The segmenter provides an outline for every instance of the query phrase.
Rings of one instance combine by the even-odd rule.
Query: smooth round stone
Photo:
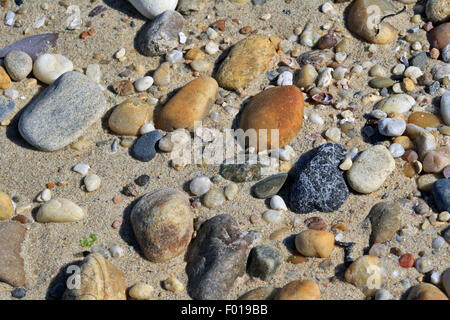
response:
[[[99,86],[83,74],[76,72],[66,72],[30,102],[24,109],[20,117],[18,127],[20,133],[25,140],[32,145],[37,148],[44,151],[55,151],[69,145],[83,135],[85,131],[104,115],[106,108],[106,100],[104,94]]]
[[[280,174],[273,175],[266,178],[253,185],[252,190],[253,195],[258,198],[263,199],[271,197],[278,193],[281,188],[284,184],[287,178],[288,174],[286,173],[278,173]]]
[[[18,299],[21,299],[25,297],[27,293],[26,289],[22,287],[17,287],[19,288],[15,288],[12,292],[11,290],[11,296]]]
[[[442,237],[438,237],[434,239],[433,238],[432,244],[432,248],[435,249],[440,249],[445,246],[446,242],[444,238]]]
[[[134,144],[132,149],[131,154],[134,158],[140,161],[147,162],[151,161],[156,155],[156,151],[155,147],[158,142],[162,137],[161,131],[155,130],[139,137]]]
[[[69,200],[61,198],[52,199],[41,206],[36,216],[36,221],[41,223],[56,222],[60,223],[69,222],[76,222],[82,220],[86,215],[85,211],[73,202]]]
[[[98,189],[99,188],[101,184],[101,180],[99,176],[95,174],[89,174],[84,177],[84,182],[86,189],[88,192],[92,192]]]
[[[417,180],[417,186],[420,191],[429,192],[432,190],[434,182],[435,183],[438,179],[439,181],[440,176],[436,174],[423,174],[425,175],[421,175]]]
[[[257,141],[250,141],[250,146],[254,147],[256,150],[261,151],[268,149],[283,147],[288,144],[296,137],[302,126],[304,110],[304,101],[302,92],[295,86],[282,86],[268,89],[254,96],[246,106],[242,114],[239,125],[244,132],[250,129],[256,129]],[[271,129],[276,129],[279,133],[279,138],[278,145],[275,140],[272,146],[271,135]],[[266,130],[265,132],[260,130]]]
[[[444,122],[447,126],[450,126],[450,91],[446,91],[442,96],[441,98],[440,105],[440,110],[441,116]]]
[[[267,286],[269,287],[260,287],[249,291],[244,294],[237,299],[239,300],[271,300],[275,297],[279,290],[271,286]]]
[[[190,184],[190,190],[193,194],[197,196],[201,196],[205,194],[209,191],[211,184],[211,180],[207,177],[203,176],[201,177],[197,177],[192,180]]]
[[[268,210],[264,212],[262,217],[263,217],[264,220],[269,223],[277,224],[281,222],[283,216],[281,211],[277,210]]]
[[[211,106],[215,100],[218,90],[218,85],[215,79],[208,77],[200,77],[190,82],[181,89],[159,112],[155,114],[155,128],[167,131],[172,131],[180,128],[184,128],[192,132],[194,129],[194,123],[197,121],[202,121],[208,114]]]
[[[230,184],[226,186],[224,190],[224,194],[227,200],[234,200],[234,199],[239,191],[239,186],[235,183],[230,183]]]
[[[6,194],[0,191],[0,220],[6,220],[8,219],[13,215],[14,211],[14,207],[12,202],[9,196]]]
[[[387,72],[386,71],[381,65],[377,64],[376,63],[369,71],[369,75],[372,77],[377,77],[382,78],[380,77],[385,77],[387,76]]]
[[[373,88],[381,89],[384,88],[388,88],[395,84],[395,81],[389,78],[383,77],[379,77],[381,78],[375,78],[370,80],[369,82],[369,86],[370,86]]]
[[[8,53],[5,58],[4,63],[6,69],[10,77],[15,81],[20,81],[26,78],[31,72],[33,68],[33,62],[31,57],[27,53],[20,51],[13,50]]]
[[[441,24],[429,31],[427,35],[428,39],[428,40],[432,48],[436,48],[440,50],[442,50],[446,45],[450,43],[450,22],[446,22]]]
[[[270,205],[271,209],[276,210],[280,210],[287,211],[287,207],[284,201],[280,196],[276,195],[272,197],[270,201]]]
[[[280,291],[276,297],[276,300],[320,300],[320,289],[318,285],[314,281],[308,280],[296,280],[290,282],[283,287]]]
[[[415,145],[415,149],[418,153],[422,160],[428,152],[437,149],[437,143],[435,138],[433,134],[423,128],[413,124],[407,124],[406,135],[413,141]]]
[[[129,289],[128,294],[132,299],[139,300],[150,300],[153,295],[154,291],[154,288],[150,285],[145,283],[138,283],[134,285]]]
[[[187,195],[174,189],[162,188],[154,191],[143,196],[133,208],[131,212],[131,223],[138,243],[145,257],[152,262],[162,262],[167,261],[182,254],[186,249],[192,237],[193,231],[193,216]]]
[[[33,66],[33,73],[36,78],[42,82],[47,84],[51,84],[64,73],[68,72],[73,70],[73,64],[70,60],[63,56],[59,54],[43,54],[36,59]]]
[[[379,121],[378,126],[379,133],[385,136],[397,137],[402,135],[406,129],[406,122],[400,119],[388,118],[384,118]]]
[[[367,296],[371,296],[375,295],[378,290],[382,288],[385,278],[385,276],[381,261],[378,257],[373,256],[369,255],[365,255],[358,258],[349,266],[345,273],[345,278],[347,282],[351,283],[357,287]]]
[[[168,10],[175,10],[179,0],[128,0],[136,9],[140,13],[148,19],[152,19],[159,15]]]
[[[235,44],[227,57],[220,66],[216,77],[217,81],[222,88],[229,90],[235,90],[239,88],[245,88],[259,75],[267,71],[270,63],[276,52],[274,47],[269,39],[260,35],[252,35]]]
[[[351,188],[356,191],[362,193],[370,193],[375,191],[381,187],[386,179],[395,168],[395,161],[387,148],[381,145],[377,145],[364,150],[353,163],[352,167],[347,172],[347,181]]]
[[[153,115],[153,110],[148,103],[141,99],[137,98],[133,98],[126,100],[115,107],[108,120],[108,124],[110,129],[115,133],[121,135],[132,136],[136,136],[140,133],[140,128],[145,124],[150,121]]]
[[[388,114],[393,113],[404,113],[410,110],[412,106],[416,105],[414,98],[406,94],[395,94],[390,96],[379,101],[374,107],[383,111]]]
[[[213,68],[213,64],[206,60],[200,59],[198,59],[191,62],[190,66],[194,71],[201,72],[207,72]]]
[[[75,165],[72,169],[73,171],[78,173],[84,176],[89,172],[90,166],[87,164],[83,164],[82,163]]]
[[[443,178],[445,179],[440,179],[436,181],[433,185],[432,192],[435,203],[439,211],[446,211],[450,212],[450,180]]]
[[[116,246],[111,247],[109,250],[111,254],[111,256],[115,258],[119,258],[123,256],[124,254],[123,249],[121,247],[116,245]]]
[[[412,288],[409,292],[408,297],[407,295],[407,300],[449,300],[446,296],[440,289],[433,285],[428,283],[420,283]]]
[[[391,295],[390,292],[384,289],[381,289],[377,291],[375,295],[375,300],[389,300],[391,299]]]
[[[441,125],[441,121],[438,117],[433,114],[424,112],[415,112],[410,115],[408,119],[408,123],[410,123],[414,124],[423,128],[431,127],[433,128],[437,128]]]
[[[181,292],[185,290],[183,283],[181,281],[174,277],[170,277],[165,280],[164,279],[163,285],[166,290],[176,293],[177,292]]]
[[[373,244],[368,253],[370,255],[375,256],[381,258],[386,256],[388,252],[388,250],[387,246],[381,243],[376,243],[374,244]]]
[[[305,64],[300,70],[295,78],[294,83],[297,87],[302,88],[306,88],[310,86],[315,83],[315,82],[318,77],[318,73],[313,65],[309,64]]]
[[[215,208],[221,206],[226,200],[224,194],[222,190],[215,189],[211,189],[204,195],[203,200],[203,204],[208,208]]]
[[[155,128],[153,124],[154,123],[147,123],[145,124],[141,127],[139,131],[140,135],[143,135],[150,132],[155,130]]]
[[[146,76],[137,80],[136,80],[134,84],[136,91],[141,92],[148,90],[153,84],[154,82],[153,78],[150,76]]]
[[[428,173],[439,173],[443,171],[446,166],[450,165],[450,146],[445,146],[427,153],[423,161],[423,170]]]
[[[397,143],[394,143],[389,146],[389,150],[394,158],[397,158],[402,157],[405,152],[405,151],[402,145]]]
[[[328,258],[331,254],[334,248],[335,238],[333,234],[327,231],[321,230],[308,229],[301,232],[295,236],[295,247],[300,254],[307,257],[313,257]]]
[[[11,80],[9,76],[2,66],[0,66],[0,89],[5,90],[10,88],[11,84]]]
[[[424,257],[420,257],[422,258],[417,259],[415,263],[415,267],[417,270],[419,272],[424,274],[432,270],[433,268],[433,266],[428,258]]]
[[[398,136],[400,137],[396,137],[393,141],[393,143],[397,143],[401,145],[404,149],[405,150],[409,150],[414,148],[414,145],[410,138],[406,136]],[[416,159],[413,160],[417,160],[417,157]],[[410,162],[412,162],[411,160]]]

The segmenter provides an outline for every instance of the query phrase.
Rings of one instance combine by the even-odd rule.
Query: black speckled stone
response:
[[[279,249],[269,246],[265,245],[261,245],[256,247],[251,250],[248,261],[247,267],[247,271],[249,275],[253,277],[257,277],[265,281],[272,279],[274,274],[280,265],[283,257]]]
[[[161,131],[156,130],[148,133],[138,138],[133,147],[131,154],[135,159],[145,162],[151,161],[156,155],[156,151],[155,147],[157,143],[162,137]]]
[[[345,158],[346,148],[340,144],[330,143],[326,143],[312,150],[301,156],[290,173],[290,179],[292,182],[290,189],[290,209],[297,213],[309,213],[314,211],[331,212],[339,209],[346,200],[349,194],[349,190],[343,176],[343,172],[338,168],[340,164]]]
[[[443,211],[450,211],[450,180],[443,178],[445,179],[440,179],[436,181],[433,185],[432,192],[437,208],[442,212]]]

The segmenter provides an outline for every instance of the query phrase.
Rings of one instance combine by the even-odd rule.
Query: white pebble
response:
[[[272,197],[270,201],[270,206],[272,208],[270,209],[287,211],[287,207],[284,201],[280,196],[276,195]]]
[[[323,119],[320,115],[316,113],[312,113],[309,118],[313,123],[318,125],[322,125],[324,124],[324,120]]]
[[[51,200],[51,195],[52,197],[51,190],[47,188],[40,193],[36,200],[39,202],[46,202]]]
[[[87,191],[90,192],[97,190],[100,186],[101,182],[101,180],[99,176],[95,174],[89,174],[85,176],[84,181],[85,186]]]
[[[182,51],[178,50],[172,50],[166,54],[166,61],[167,61],[172,64],[175,64],[183,60],[183,55]]]
[[[72,169],[73,171],[78,173],[84,176],[87,174],[90,168],[91,167],[87,164],[76,164]]]
[[[203,176],[201,177],[197,177],[192,180],[190,184],[190,190],[193,194],[197,196],[201,196],[207,193],[209,190],[211,186],[211,180],[207,177]]]
[[[292,73],[288,71],[284,71],[278,76],[277,83],[278,86],[283,86],[292,85],[293,83],[293,75]]]
[[[414,80],[418,78],[423,75],[423,73],[420,69],[420,68],[413,66],[409,66],[404,72],[404,76]]]
[[[47,84],[51,84],[60,76],[65,73],[73,70],[73,64],[70,60],[63,56],[59,54],[43,54],[36,59],[33,66],[33,73],[36,78],[41,81]]]
[[[344,62],[347,57],[347,54],[344,52],[337,52],[335,56],[335,60],[339,63],[340,63]]]
[[[154,124],[152,123],[147,123],[143,125],[140,129],[140,134],[143,135],[147,133],[155,130]]]
[[[111,256],[115,258],[119,258],[123,256],[123,249],[119,246],[118,245],[111,247],[109,250],[111,254]]]
[[[282,212],[277,210],[268,210],[264,212],[263,217],[264,220],[269,223],[279,223],[282,219]]]
[[[328,2],[324,3],[321,7],[321,11],[324,13],[336,14],[336,11],[333,6],[332,3]]]
[[[44,16],[40,16],[42,17],[38,18],[33,26],[33,28],[37,29],[43,26],[46,20],[46,17]]]
[[[212,28],[210,26],[207,30],[207,35],[210,40],[213,40],[217,38],[218,37],[218,33]]]
[[[185,44],[187,39],[186,35],[182,32],[179,32],[179,43],[181,44]]]
[[[15,21],[15,13],[10,11],[10,12],[7,13],[5,19],[5,25],[10,26],[14,25]]]
[[[153,84],[154,83],[154,79],[150,76],[146,76],[144,77],[139,79],[135,81],[134,85],[137,91],[140,92],[148,90]]]
[[[438,285],[439,284],[441,280],[441,276],[440,273],[435,271],[434,273],[433,271],[430,277],[431,282],[436,285]]]
[[[215,42],[209,41],[205,46],[205,50],[208,54],[212,55],[216,54],[219,50],[219,46]]]
[[[402,145],[398,143],[394,143],[389,146],[389,150],[394,158],[398,158],[402,156],[405,152],[405,151]]]
[[[126,52],[125,48],[123,48],[119,49],[115,54],[115,58],[117,59],[120,59],[124,57],[126,53]]]
[[[87,67],[86,72],[86,76],[94,82],[100,84],[102,76],[102,73],[99,64],[89,64]]]

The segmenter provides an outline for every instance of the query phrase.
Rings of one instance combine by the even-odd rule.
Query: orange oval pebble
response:
[[[403,255],[399,258],[399,265],[404,268],[411,268],[414,264],[414,257],[411,253],[407,253]]]
[[[430,113],[424,112],[415,112],[410,115],[408,119],[408,123],[411,123],[421,127],[424,128],[428,127],[437,128],[441,125],[442,121],[435,115]]]

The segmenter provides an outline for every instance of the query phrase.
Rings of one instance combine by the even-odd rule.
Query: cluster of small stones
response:
[[[137,51],[144,56],[161,58],[162,62],[152,75],[129,80],[130,69],[121,72],[113,83],[104,83],[101,63],[77,67],[63,54],[36,52],[18,45],[14,50],[2,50],[5,66],[0,68],[0,120],[2,126],[9,126],[16,113],[14,101],[21,98],[15,84],[22,83],[28,88],[37,87],[37,81],[48,86],[26,106],[19,119],[18,130],[26,142],[40,151],[53,152],[69,146],[78,151],[94,148],[95,143],[82,137],[88,128],[105,116],[110,96],[116,100],[107,121],[109,133],[116,135],[110,150],[115,153],[120,147],[129,148],[132,158],[145,162],[189,145],[197,138],[205,149],[213,143],[220,130],[212,128],[194,129],[194,122],[209,118],[219,126],[222,114],[211,111],[213,105],[219,105],[233,118],[240,110],[231,106],[229,100],[251,98],[238,125],[243,129],[280,129],[280,146],[267,149],[243,148],[242,153],[257,155],[257,164],[223,164],[218,175],[210,178],[197,173],[188,183],[188,192],[167,188],[154,190],[140,198],[131,211],[131,223],[137,241],[146,259],[152,262],[163,262],[186,253],[189,243],[193,248],[188,254],[187,285],[169,274],[162,283],[163,289],[176,293],[186,291],[196,299],[226,299],[237,278],[246,272],[253,278],[270,281],[282,263],[296,264],[319,258],[321,267],[326,268],[335,263],[330,257],[337,246],[344,249],[344,280],[358,288],[365,296],[390,300],[391,294],[385,288],[388,270],[384,268],[383,257],[397,257],[400,268],[417,268],[418,284],[411,289],[403,280],[409,299],[447,299],[450,294],[450,271],[437,272],[426,255],[404,252],[391,244],[411,232],[411,227],[403,224],[403,215],[418,215],[422,222],[416,227],[425,232],[434,227],[436,236],[429,245],[448,262],[450,194],[450,48],[448,14],[445,1],[432,1],[415,8],[411,20],[416,26],[409,30],[398,30],[386,21],[380,24],[380,32],[356,27],[367,24],[366,7],[377,4],[387,12],[393,8],[381,0],[356,0],[349,4],[349,29],[365,40],[364,47],[371,53],[381,49],[380,45],[395,42],[397,60],[385,65],[373,60],[355,62],[349,59],[355,42],[349,32],[334,26],[347,4],[327,2],[320,7],[321,14],[330,15],[330,23],[318,27],[312,24],[296,27],[288,38],[266,37],[249,25],[239,29],[243,39],[233,44],[227,34],[230,24],[226,19],[216,21],[202,31],[203,46],[184,28],[185,20],[194,12],[205,10],[208,1],[129,0],[131,4],[150,21],[136,34]],[[18,206],[14,197],[0,191],[0,281],[13,285],[12,297],[23,298],[26,294],[23,260],[20,253],[26,226],[32,223],[77,223],[89,214],[88,209],[70,200],[52,196],[52,189],[67,182],[47,183],[33,200],[40,205],[34,218],[27,214],[35,205]],[[407,198],[377,203],[366,215],[371,228],[368,254],[352,258],[351,249],[354,243],[341,240],[351,239],[344,222],[328,227],[319,214],[339,210],[351,191],[360,196],[377,192],[399,170],[416,185],[418,190]],[[252,187],[253,197],[269,200],[266,212],[249,214],[250,221],[257,229],[262,218],[269,227],[277,226],[269,239],[280,241],[290,230],[284,226],[289,212],[318,214],[304,220],[305,228],[293,237],[293,256],[284,257],[279,249],[263,243],[256,245],[259,233],[242,231],[230,215],[194,219],[193,213],[215,212],[227,201],[245,201],[244,182],[257,181]],[[155,299],[155,289],[146,283],[136,283],[127,290],[123,273],[110,262],[123,256],[123,249],[116,244],[107,250],[94,246],[82,265],[89,281],[110,282],[97,284],[105,290],[94,294],[97,299]],[[241,299],[317,300],[326,286],[309,279],[292,279],[282,288],[262,287],[244,294]],[[95,29],[83,31],[84,25],[77,6],[61,1],[56,4],[42,4],[43,15],[31,26],[23,26],[24,5],[6,13],[4,25],[23,29],[24,36],[56,18],[47,14],[49,6],[63,6],[75,14],[67,22],[67,29],[80,33],[80,41],[95,36]],[[78,163],[73,168],[73,175],[78,174],[81,191],[89,194],[101,191],[103,179],[95,170],[96,164]],[[183,64],[190,67],[194,79],[186,84],[172,97],[154,95],[170,83]],[[298,157],[290,144],[298,140],[302,125],[312,130],[303,138],[312,142],[313,150]],[[139,188],[146,186],[152,177],[144,174],[123,188],[121,195],[132,198],[142,195]],[[262,180],[261,169],[271,167],[266,155],[276,156],[281,160],[274,169],[279,172]],[[67,290],[64,297],[82,299],[92,295],[93,285],[77,290]],[[110,57],[120,64],[128,63],[131,49],[118,48]],[[249,97],[245,88],[261,80],[262,75],[266,76],[257,95]],[[88,13],[91,18],[111,9],[99,4]],[[354,83],[366,74],[371,78],[362,92]],[[176,170],[183,170],[189,163],[173,159],[169,164]],[[363,115],[356,111],[362,106],[373,106],[373,111]],[[212,58],[221,63],[213,78]],[[133,65],[134,71],[143,74],[148,71],[141,65]],[[120,194],[112,200],[116,205],[124,200]],[[123,221],[115,220],[111,227],[119,229]],[[232,46],[224,61],[217,58]],[[268,13],[260,16],[262,21],[271,21]],[[95,272],[109,273],[115,277],[102,277]],[[298,226],[303,219],[297,216],[293,224]],[[220,230],[227,230],[229,238],[225,239]],[[362,128],[357,127],[361,119],[366,119]],[[200,258],[208,262],[198,266]],[[253,1],[257,6],[266,1]]]

